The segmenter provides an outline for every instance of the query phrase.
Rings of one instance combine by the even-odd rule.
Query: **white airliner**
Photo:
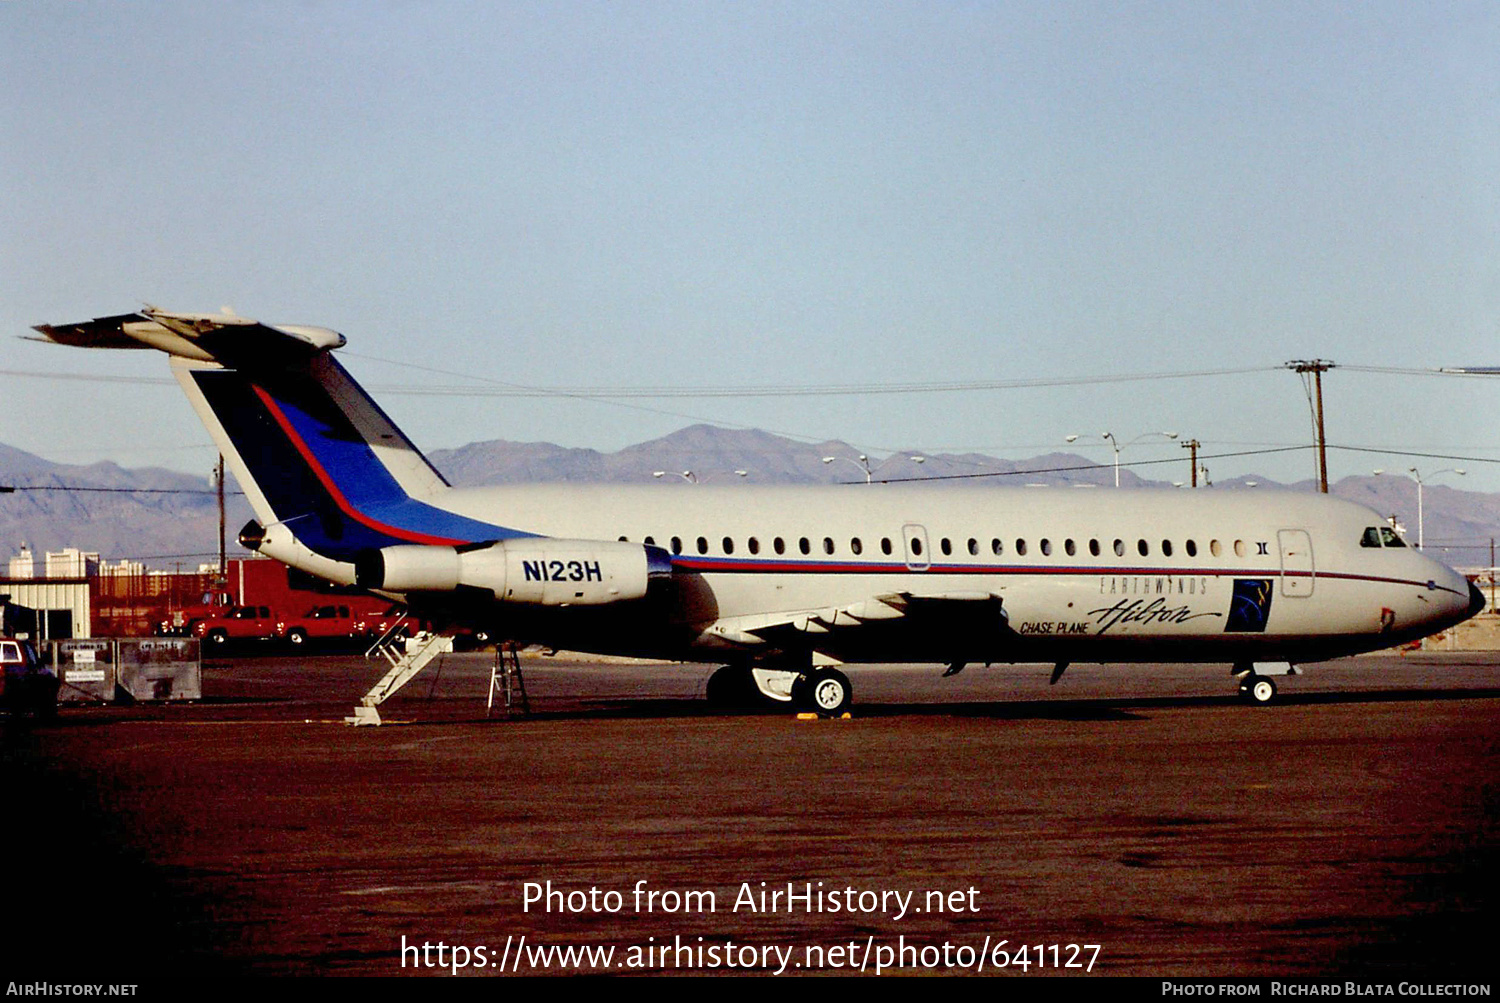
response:
[[[134,313],[36,329],[55,342],[90,347],[161,349],[259,517],[240,535],[244,545],[337,584],[356,585],[405,601],[424,617],[571,650],[719,664],[709,696],[736,699],[755,692],[827,715],[844,712],[853,693],[839,663],[934,662],[956,672],[969,662],[1051,662],[1054,683],[1071,662],[1190,662],[1231,664],[1247,701],[1269,703],[1277,693],[1272,677],[1296,672],[1295,664],[1388,647],[1457,625],[1483,608],[1483,597],[1462,575],[1407,546],[1374,511],[1327,495],[1262,491],[1065,491],[864,484],[825,487],[544,485],[451,487],[331,355],[346,339],[326,328],[266,325],[240,317],[170,313],[150,307]]]

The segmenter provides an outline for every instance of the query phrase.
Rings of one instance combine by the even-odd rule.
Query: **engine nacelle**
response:
[[[400,593],[454,591],[464,587],[490,591],[498,601],[548,606],[599,605],[644,598],[652,580],[671,577],[671,557],[661,548],[625,542],[559,539],[536,537],[460,546],[401,545],[370,551],[356,560],[356,583],[362,587]]]

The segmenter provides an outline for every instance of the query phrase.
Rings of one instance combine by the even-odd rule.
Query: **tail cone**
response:
[[[241,529],[238,535],[238,542],[247,549],[253,551],[258,551],[265,540],[265,528],[257,521],[251,520]]]

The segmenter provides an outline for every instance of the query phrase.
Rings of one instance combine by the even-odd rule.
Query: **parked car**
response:
[[[12,638],[0,638],[0,705],[14,717],[30,713],[39,718],[55,717],[59,681],[52,668],[39,660],[30,642]]]
[[[301,647],[313,640],[347,640],[361,635],[360,626],[351,613],[350,607],[346,605],[321,605],[312,608],[299,618],[279,620],[276,626],[276,635],[295,647]]]
[[[233,641],[270,640],[278,636],[278,619],[269,606],[232,606],[220,613],[201,617],[192,621],[188,629],[189,635],[201,638],[206,648],[223,648]]]

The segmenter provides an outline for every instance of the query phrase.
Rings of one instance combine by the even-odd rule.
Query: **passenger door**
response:
[[[1313,594],[1315,583],[1315,566],[1310,536],[1307,531],[1298,529],[1284,529],[1277,532],[1281,561],[1281,594],[1287,597],[1307,597]]]

